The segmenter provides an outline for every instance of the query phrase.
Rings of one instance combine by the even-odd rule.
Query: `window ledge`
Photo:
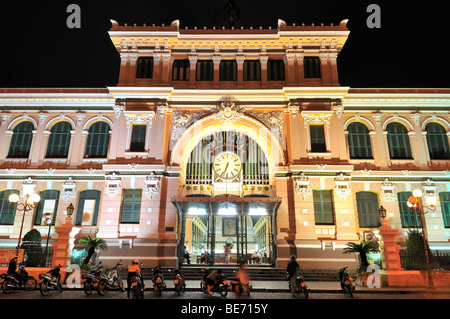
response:
[[[307,154],[309,155],[307,156],[331,156],[331,152],[312,152],[310,150]]]

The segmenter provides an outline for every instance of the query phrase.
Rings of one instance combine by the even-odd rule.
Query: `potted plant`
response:
[[[363,285],[365,287],[367,278],[370,274],[366,271],[369,265],[367,258],[367,254],[370,252],[379,252],[379,244],[374,241],[361,241],[360,243],[356,243],[352,242],[347,243],[347,247],[343,248],[343,254],[356,253],[359,255],[359,261],[358,276]]]

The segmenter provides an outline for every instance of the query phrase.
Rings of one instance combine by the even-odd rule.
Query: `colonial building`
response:
[[[37,228],[45,238],[50,228],[50,244],[58,240],[58,234],[43,220],[50,216],[57,227],[66,221],[66,208],[71,202],[75,207],[69,252],[74,263],[83,251],[74,240],[86,234],[106,239],[109,249],[98,254],[105,265],[138,257],[146,266],[174,266],[183,260],[185,249],[191,253],[191,263],[198,263],[205,252],[215,265],[249,258],[256,252],[262,264],[284,267],[292,254],[296,254],[303,269],[335,269],[348,265],[353,269],[358,264],[355,256],[341,254],[349,241],[374,240],[379,236],[379,206],[386,207],[388,224],[399,231],[398,241],[405,241],[409,229],[421,227],[420,218],[409,210],[407,199],[416,187],[437,199],[436,210],[425,216],[431,250],[450,250],[450,176],[449,119],[450,89],[360,89],[339,86],[337,58],[349,35],[345,20],[338,25],[323,26],[288,25],[280,19],[277,29],[181,29],[177,20],[167,26],[120,26],[114,20],[109,34],[122,59],[118,86],[98,89],[0,89],[0,247],[16,248],[19,235]],[[9,205],[9,196],[30,186],[41,196],[37,206],[24,215]],[[227,243],[232,245],[229,256],[224,254]]]

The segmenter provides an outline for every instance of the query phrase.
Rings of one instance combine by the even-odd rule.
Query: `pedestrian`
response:
[[[225,264],[228,264],[229,261],[230,247],[229,245],[225,245],[224,247],[225,261],[224,260]]]
[[[190,256],[189,251],[186,250],[185,255],[184,253],[184,257],[187,261],[187,264],[190,264]]]
[[[296,262],[296,257],[295,255],[291,255],[290,259],[292,260],[288,263],[286,270],[288,273],[288,279],[290,282],[291,295],[294,297],[295,296],[296,282],[297,275],[300,269],[300,267],[297,261]]]

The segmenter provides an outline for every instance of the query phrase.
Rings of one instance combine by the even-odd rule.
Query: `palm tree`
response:
[[[347,247],[343,249],[343,253],[345,254],[354,253],[359,253],[360,259],[360,267],[359,272],[363,272],[366,271],[366,270],[369,265],[367,258],[367,253],[371,252],[375,252],[379,251],[379,245],[377,242],[371,241],[362,241],[359,243],[355,243],[351,242],[347,243]]]
[[[104,251],[106,251],[108,248],[105,240],[97,237],[93,238],[88,235],[86,236],[82,236],[78,243],[84,246],[89,248],[88,250],[88,254],[84,260],[83,261],[83,265],[88,265],[89,262],[96,249],[98,248]]]

